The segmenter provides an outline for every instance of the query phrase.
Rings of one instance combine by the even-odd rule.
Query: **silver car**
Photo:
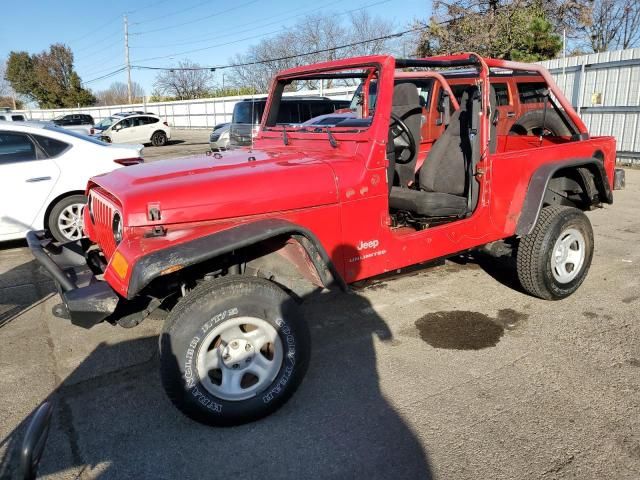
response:
[[[230,123],[223,123],[215,126],[210,136],[210,145],[211,151],[218,151],[227,150],[229,147],[229,143]]]

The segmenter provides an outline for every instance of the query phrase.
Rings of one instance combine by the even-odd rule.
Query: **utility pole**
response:
[[[125,62],[127,73],[127,83],[128,103],[131,104],[132,102],[132,96],[131,73],[131,68],[129,54],[128,31],[128,21],[126,13],[124,16],[124,31],[125,53]]]

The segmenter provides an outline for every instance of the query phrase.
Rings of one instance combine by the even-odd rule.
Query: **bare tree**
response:
[[[592,2],[592,14],[591,21],[582,28],[586,36],[584,43],[595,52],[599,52],[614,49],[625,49],[640,45],[640,3],[636,0],[596,0]]]
[[[98,101],[98,105],[104,106],[111,105],[119,105],[128,103],[128,89],[127,84],[120,82],[113,82],[108,89],[96,93],[96,97]],[[141,85],[136,82],[132,82],[132,97],[133,103],[139,103],[143,101],[144,94],[144,90]]]
[[[24,106],[24,102],[18,98],[18,96],[11,86],[10,82],[5,78],[6,70],[6,61],[2,60],[0,63],[0,107],[18,108],[22,108]]]
[[[231,63],[238,65],[232,69],[231,82],[234,86],[249,86],[260,92],[266,92],[273,77],[278,71],[301,65],[326,61],[357,55],[379,54],[390,51],[393,43],[388,40],[378,40],[347,48],[335,48],[369,39],[381,37],[391,34],[393,25],[389,22],[362,11],[352,15],[343,22],[340,16],[329,13],[324,13],[307,16],[286,31],[250,47],[245,54],[239,54],[232,58]],[[308,84],[298,84],[302,88],[315,88],[315,81]],[[332,86],[325,83],[326,88]]]
[[[205,69],[201,69],[200,65],[187,60],[188,61],[181,61],[175,69],[164,71],[157,75],[154,84],[156,94],[164,95],[180,99],[191,99],[200,98],[208,95],[213,85],[213,73]]]

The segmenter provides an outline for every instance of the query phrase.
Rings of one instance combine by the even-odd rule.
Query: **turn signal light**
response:
[[[128,270],[128,264],[126,260],[122,254],[117,250],[113,255],[111,262],[111,266],[115,272],[120,278],[124,280],[127,274]]]

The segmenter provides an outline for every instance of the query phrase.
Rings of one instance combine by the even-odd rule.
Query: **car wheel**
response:
[[[588,218],[581,210],[571,207],[559,206],[544,207],[532,232],[522,237],[517,248],[517,271],[520,282],[525,291],[540,298],[551,300],[558,300],[566,297],[575,292],[585,279],[591,264],[594,247],[593,231]]]
[[[83,195],[71,195],[61,199],[52,208],[48,218],[48,229],[56,240],[60,242],[66,242],[76,240],[84,237],[82,211],[88,199]]]
[[[288,400],[301,383],[309,363],[310,343],[309,331],[294,300],[273,282],[252,277],[234,276],[216,280],[205,281],[181,299],[166,320],[160,339],[161,382],[172,403],[186,415],[199,422],[217,426],[236,425],[256,420],[271,414]]]
[[[108,136],[104,136],[100,138],[103,142],[108,143],[112,143],[112,141],[110,137]]]
[[[153,134],[151,138],[151,142],[153,146],[164,146],[167,142],[167,136],[164,132],[160,131],[158,131]]]

